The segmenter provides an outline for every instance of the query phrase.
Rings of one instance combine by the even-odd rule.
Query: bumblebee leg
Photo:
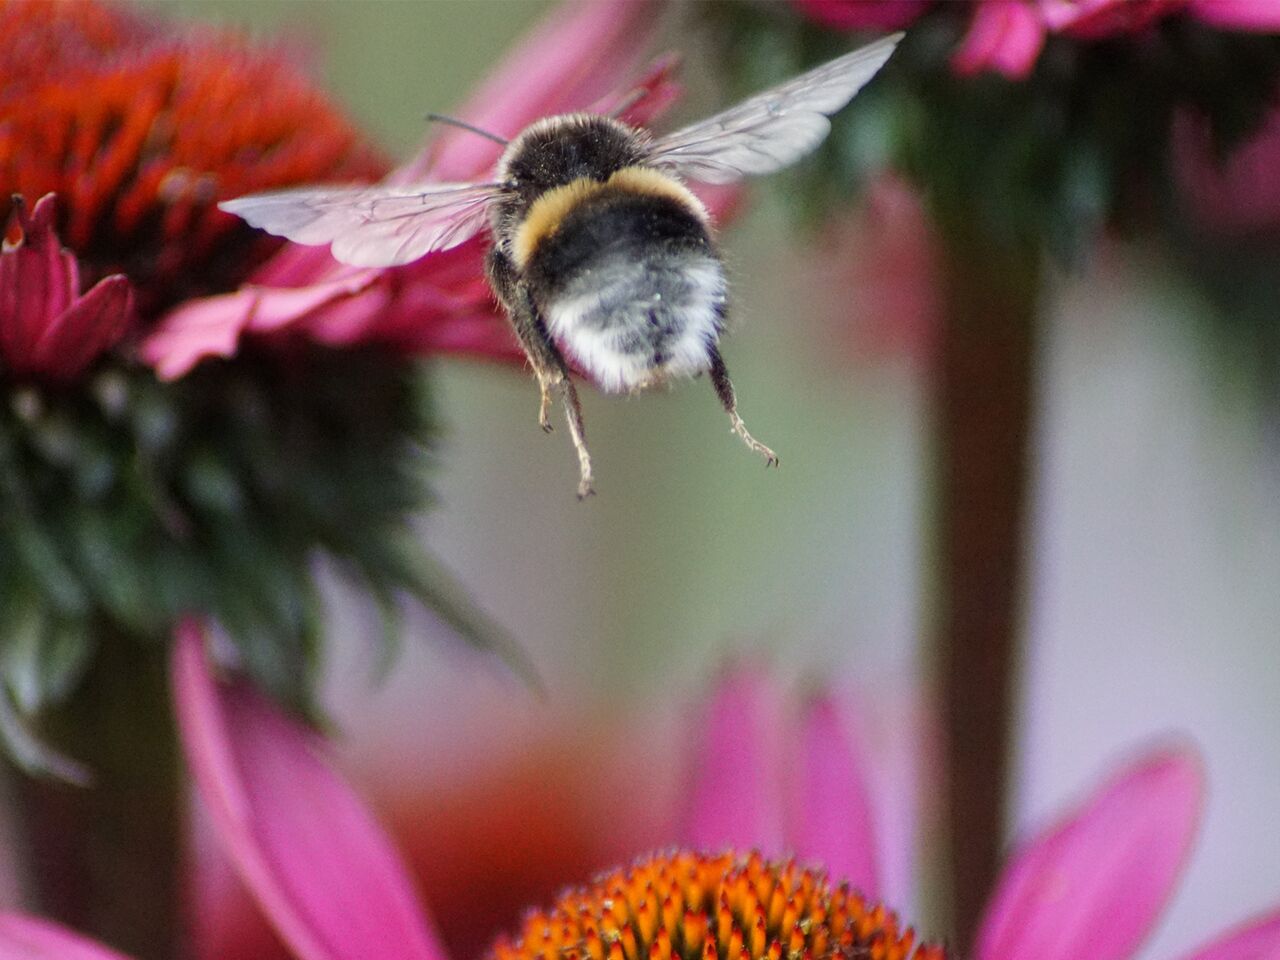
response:
[[[732,429],[746,444],[750,449],[764,457],[767,466],[777,466],[780,459],[771,449],[754,439],[747,430],[741,416],[737,413],[735,392],[723,360],[716,349],[712,347],[711,354],[712,362],[709,373],[715,391],[731,420]]]
[[[505,308],[510,323],[538,380],[540,391],[539,424],[546,433],[552,430],[549,414],[553,390],[562,389],[570,431],[578,456],[580,468],[579,499],[593,494],[590,456],[587,448],[580,401],[563,356],[550,336],[533,300],[510,260],[502,251],[495,247],[490,250],[486,260],[486,266],[491,285]]]
[[[594,494],[592,468],[590,455],[585,438],[585,431],[580,400],[572,379],[567,375],[563,379],[562,386],[565,410],[571,435],[578,455],[580,470],[580,481],[578,491],[578,499],[583,499]]]

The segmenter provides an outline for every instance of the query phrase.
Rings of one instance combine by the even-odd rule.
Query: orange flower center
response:
[[[602,877],[589,886],[567,892],[551,910],[527,916],[518,940],[499,940],[485,960],[795,960],[944,960],[942,948],[916,945],[914,931],[900,927],[896,916],[881,905],[870,904],[846,884],[833,888],[822,874],[794,864],[765,861],[758,853],[745,858],[729,853],[713,856],[680,852],[653,858]]]
[[[282,57],[249,48],[238,36],[204,29],[179,30],[123,8],[87,3],[0,2],[0,140],[0,230],[8,220],[10,195],[23,193],[29,206],[48,191],[59,193],[59,237],[76,254],[87,274],[86,286],[105,274],[124,271],[133,282],[144,318],[180,298],[234,287],[275,245],[215,208],[218,201],[254,191],[313,182],[377,179],[386,167],[362,142],[353,126]]]

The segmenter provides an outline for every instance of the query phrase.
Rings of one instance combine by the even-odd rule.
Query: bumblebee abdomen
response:
[[[648,190],[636,189],[632,184],[608,182],[568,198],[551,225],[525,224],[541,231],[524,252],[524,276],[551,332],[604,389],[612,391],[638,390],[674,377],[691,376],[710,368],[712,350],[723,328],[726,287],[722,263],[709,235],[701,207],[691,205],[679,183],[671,190],[642,170]]]

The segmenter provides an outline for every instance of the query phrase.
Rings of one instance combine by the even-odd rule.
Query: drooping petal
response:
[[[976,956],[979,960],[1119,960],[1130,957],[1153,924],[1172,891],[1186,859],[1196,829],[1202,796],[1202,773],[1196,756],[1188,751],[1170,751],[1149,755],[1105,786],[1076,813],[1057,826],[1034,837],[1014,854],[1000,881],[979,934]]]
[[[345,782],[333,771],[321,737],[285,715],[244,681],[219,681],[212,676],[205,650],[205,630],[190,619],[180,625],[173,655],[174,698],[183,745],[201,798],[207,806],[219,838],[247,884],[283,938],[303,960],[364,960],[392,956],[409,960],[445,960],[445,954],[413,895],[411,883],[391,844]]]
[[[777,701],[765,671],[740,665],[726,672],[716,688],[694,739],[694,765],[689,791],[689,816],[681,839],[695,849],[712,851],[731,846],[740,849],[759,849],[772,856],[783,852],[778,753],[779,722]]]
[[[801,730],[800,765],[789,807],[791,813],[788,836],[797,857],[822,864],[833,878],[846,880],[873,900],[881,896],[874,818],[862,760],[831,697],[821,695],[806,707]]]
[[[1280,960],[1280,909],[1270,914],[1255,920],[1234,931],[1230,932],[1188,956],[1185,960]]]
[[[1036,10],[1025,0],[978,0],[968,32],[951,59],[953,68],[959,75],[971,75],[987,70],[997,71],[1012,79],[1024,79],[1030,74],[1044,42],[1045,32],[1044,25]]]
[[[458,113],[469,122],[501,136],[512,137],[536,118],[587,108],[612,91],[636,80],[642,57],[653,36],[657,5],[649,0],[576,0],[557,9],[499,64]],[[424,151],[393,175],[400,183],[421,180],[428,172],[439,181],[467,180],[481,175],[494,164],[503,148],[474,134],[454,130],[442,136],[437,148]]]
[[[0,960],[128,960],[124,955],[73,933],[51,922],[17,914],[0,914]]]

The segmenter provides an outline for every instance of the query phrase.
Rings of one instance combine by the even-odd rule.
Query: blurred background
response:
[[[816,677],[852,691],[885,717],[920,695],[920,638],[927,622],[931,364],[926,256],[912,231],[913,202],[894,193],[833,215],[834,228],[817,235],[798,232],[784,191],[764,182],[723,237],[732,278],[734,328],[724,347],[750,430],[780,453],[782,469],[766,472],[729,432],[708,383],[633,399],[584,394],[600,495],[581,505],[573,498],[577,468],[564,430],[545,438],[535,423],[537,393],[532,378],[485,364],[439,363],[437,404],[448,431],[436,482],[440,502],[420,531],[484,607],[526,646],[549,690],[545,702],[454,643],[425,615],[412,617],[403,653],[383,678],[371,612],[335,585],[332,614],[346,640],[329,663],[329,692],[346,758],[420,865],[427,894],[453,944],[473,953],[530,898],[663,840],[662,827],[678,804],[688,713],[728,657],[760,656],[797,683]],[[1139,246],[1106,242],[1073,272],[1053,273],[1036,385],[1028,646],[1019,698],[1011,834],[1060,808],[1133,749],[1170,735],[1191,738],[1205,754],[1210,789],[1202,836],[1178,896],[1145,956],[1169,956],[1276,901],[1280,878],[1280,544],[1280,454],[1272,405],[1206,336],[1207,304],[1169,261]],[[306,51],[325,83],[393,157],[408,157],[424,133],[423,113],[453,108],[502,52],[548,7],[542,2],[169,2],[156,4],[166,15],[232,25]],[[693,90],[677,114],[687,120],[725,103],[695,33],[678,39]],[[477,913],[476,883],[495,899]]]

